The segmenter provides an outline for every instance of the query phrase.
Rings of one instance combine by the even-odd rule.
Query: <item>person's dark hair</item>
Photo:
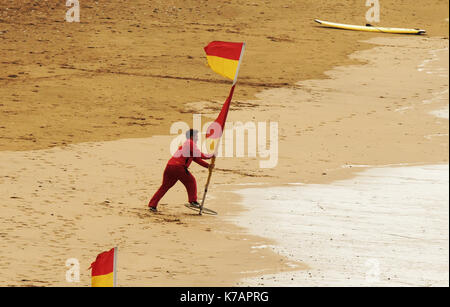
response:
[[[186,134],[186,138],[189,139],[193,139],[198,133],[198,131],[194,129],[191,129],[187,131]]]

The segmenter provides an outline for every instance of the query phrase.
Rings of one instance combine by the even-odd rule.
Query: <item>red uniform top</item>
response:
[[[192,139],[187,139],[183,145],[178,148],[178,149],[172,157],[168,162],[167,165],[178,166],[182,166],[188,168],[193,161],[206,168],[210,167],[208,163],[202,159],[210,159],[214,155],[208,155],[204,154],[200,151],[195,143]]]

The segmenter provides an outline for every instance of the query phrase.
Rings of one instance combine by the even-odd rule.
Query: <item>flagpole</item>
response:
[[[113,287],[117,287],[117,257],[118,247],[115,247],[114,250],[113,269]]]
[[[208,189],[211,179],[213,170],[210,167],[206,184],[205,186],[203,198],[200,206],[199,215],[202,215],[204,204],[206,197]],[[215,154],[212,158],[212,159],[211,163],[214,164],[216,159],[216,158]]]
[[[246,43],[244,41],[241,51],[240,58],[238,64],[238,65],[235,77],[232,85],[234,86],[237,82],[239,72],[241,64],[243,57],[243,56],[245,52]]]
[[[211,177],[212,177],[213,169],[209,169],[209,172],[206,184],[205,186],[203,198],[200,206],[199,215],[202,215],[203,210],[209,185],[210,185]],[[244,41],[241,51],[240,57],[237,68],[235,77],[233,81],[232,88],[236,85],[241,64],[245,50],[246,44]],[[215,164],[216,157],[217,153],[218,145],[220,143],[220,139],[215,149],[215,152],[213,157],[212,158],[211,164]]]

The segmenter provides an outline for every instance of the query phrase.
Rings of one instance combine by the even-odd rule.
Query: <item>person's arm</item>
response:
[[[193,161],[202,166],[206,168],[209,168],[210,166],[211,165],[202,159],[202,158],[197,157],[193,159]]]

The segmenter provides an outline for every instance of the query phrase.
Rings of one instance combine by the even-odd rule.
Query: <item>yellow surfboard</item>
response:
[[[365,26],[352,25],[336,23],[319,20],[315,18],[315,22],[316,22],[327,27],[350,30],[362,31],[373,32],[385,33],[408,34],[425,34],[427,30],[416,29],[396,28],[378,27],[369,25]]]

